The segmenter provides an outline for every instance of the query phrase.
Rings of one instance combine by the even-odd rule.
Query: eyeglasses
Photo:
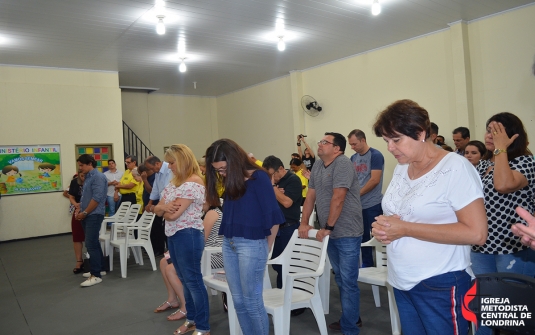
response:
[[[125,164],[129,164],[133,162],[134,161],[125,161]]]
[[[334,146],[335,144],[326,140],[323,139],[323,140],[318,141],[317,144],[319,145],[323,145],[330,144]]]
[[[227,167],[222,167],[220,168],[214,168],[214,173],[226,173]]]

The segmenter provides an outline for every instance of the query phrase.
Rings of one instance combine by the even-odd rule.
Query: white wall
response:
[[[206,149],[218,136],[216,105],[216,98],[210,97],[171,95],[123,92],[122,96],[123,106],[123,119],[150,149],[158,157],[163,158],[163,148],[172,144],[183,143],[190,147],[197,157],[202,157]]]
[[[0,125],[0,144],[9,145],[61,144],[61,163],[63,184],[66,188],[76,170],[75,144],[112,143],[118,164],[122,164],[122,132],[120,91],[118,87],[118,74],[110,72],[98,72],[37,68],[0,66],[0,114],[2,118]],[[0,241],[70,232],[70,217],[68,213],[69,202],[60,192],[40,194],[5,196],[0,200]]]

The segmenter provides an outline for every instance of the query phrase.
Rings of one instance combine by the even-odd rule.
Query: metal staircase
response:
[[[143,163],[147,157],[154,155],[151,151],[144,143],[127,124],[123,120],[123,133],[124,153],[125,157],[129,155],[137,156],[138,161],[138,165]]]

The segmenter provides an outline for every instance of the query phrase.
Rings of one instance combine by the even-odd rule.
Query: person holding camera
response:
[[[315,156],[313,152],[310,147],[305,140],[306,135],[301,134],[297,136],[297,144],[298,152],[301,157],[301,159],[303,163],[310,172],[315,162]],[[305,146],[304,155],[301,149],[301,146],[303,142]]]

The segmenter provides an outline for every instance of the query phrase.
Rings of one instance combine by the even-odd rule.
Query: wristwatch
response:
[[[504,153],[508,152],[507,151],[503,149],[495,149],[493,152],[494,155],[496,156],[503,152]]]
[[[334,226],[329,226],[327,223],[324,228],[326,230],[332,231],[334,230]]]
[[[84,211],[80,214],[84,214],[82,215],[86,216],[89,214],[85,211]]]

